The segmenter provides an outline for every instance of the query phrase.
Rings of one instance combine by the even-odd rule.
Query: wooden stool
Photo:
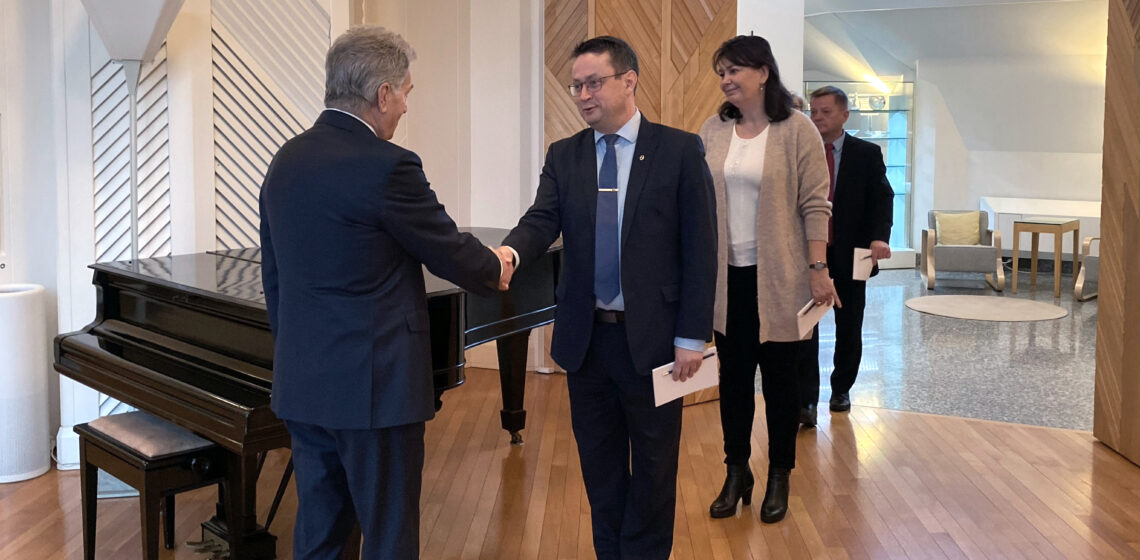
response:
[[[139,491],[140,513],[143,556],[146,560],[158,560],[158,518],[160,509],[164,509],[164,544],[167,549],[174,548],[174,494],[222,482],[225,476],[225,451],[212,442],[166,421],[140,411],[98,418],[90,423],[75,425],[73,430],[79,435],[84,556],[85,560],[94,560],[95,552],[98,470],[103,470]]]

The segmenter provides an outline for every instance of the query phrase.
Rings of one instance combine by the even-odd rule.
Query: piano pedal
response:
[[[246,536],[241,553],[241,560],[269,560],[277,558],[275,545],[276,537],[266,531],[264,527],[259,526]],[[223,520],[215,518],[202,523],[202,541],[210,543],[218,547],[214,552],[215,558],[227,558],[230,554],[227,528]]]
[[[201,540],[195,541],[187,541],[186,544],[194,549],[194,553],[209,555],[211,560],[221,560],[229,557],[229,544],[214,534],[204,530]]]

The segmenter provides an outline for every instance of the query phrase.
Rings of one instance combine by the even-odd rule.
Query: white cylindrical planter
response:
[[[49,378],[48,347],[44,311],[44,290],[42,286],[26,284],[0,284],[0,483],[14,482],[36,477],[46,472],[50,466],[50,451],[48,383]]]

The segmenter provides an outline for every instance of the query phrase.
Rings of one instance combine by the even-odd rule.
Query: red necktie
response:
[[[825,143],[826,158],[829,174],[829,185],[828,202],[834,202],[835,186],[835,171],[834,148],[833,143]],[[833,219],[834,213],[829,219],[828,226],[828,245],[831,245],[833,237]]]

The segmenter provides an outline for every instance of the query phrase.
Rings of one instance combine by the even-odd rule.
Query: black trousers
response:
[[[856,380],[862,356],[862,328],[866,299],[866,282],[847,279],[833,279],[837,294],[844,307],[834,309],[835,331],[834,368],[830,378],[832,394],[849,392]],[[817,325],[810,340],[805,342],[807,348],[802,354],[798,364],[803,404],[819,402],[819,331]]]
[[[773,342],[759,343],[759,319],[757,309],[756,266],[738,267],[728,266],[727,321],[725,333],[715,333],[720,361],[720,411],[724,439],[725,463],[731,465],[747,465],[751,454],[750,443],[755,412],[755,375],[758,366],[761,373],[769,446],[768,451],[769,467],[794,469],[800,401],[796,360],[804,342]]]
[[[584,483],[591,509],[594,546],[598,559],[668,559],[672,548],[682,408],[681,398],[660,407],[655,406],[651,377],[635,372],[629,349],[624,324],[595,322],[588,351],[581,369],[567,375],[573,429],[578,448]]]
[[[362,558],[367,560],[416,559],[419,555],[419,512],[424,456],[424,438],[425,426],[423,422],[381,429],[330,429],[294,421],[285,421],[291,438],[298,498],[297,516],[295,520],[293,558],[297,560],[339,560],[352,529],[359,522],[363,537]]]

